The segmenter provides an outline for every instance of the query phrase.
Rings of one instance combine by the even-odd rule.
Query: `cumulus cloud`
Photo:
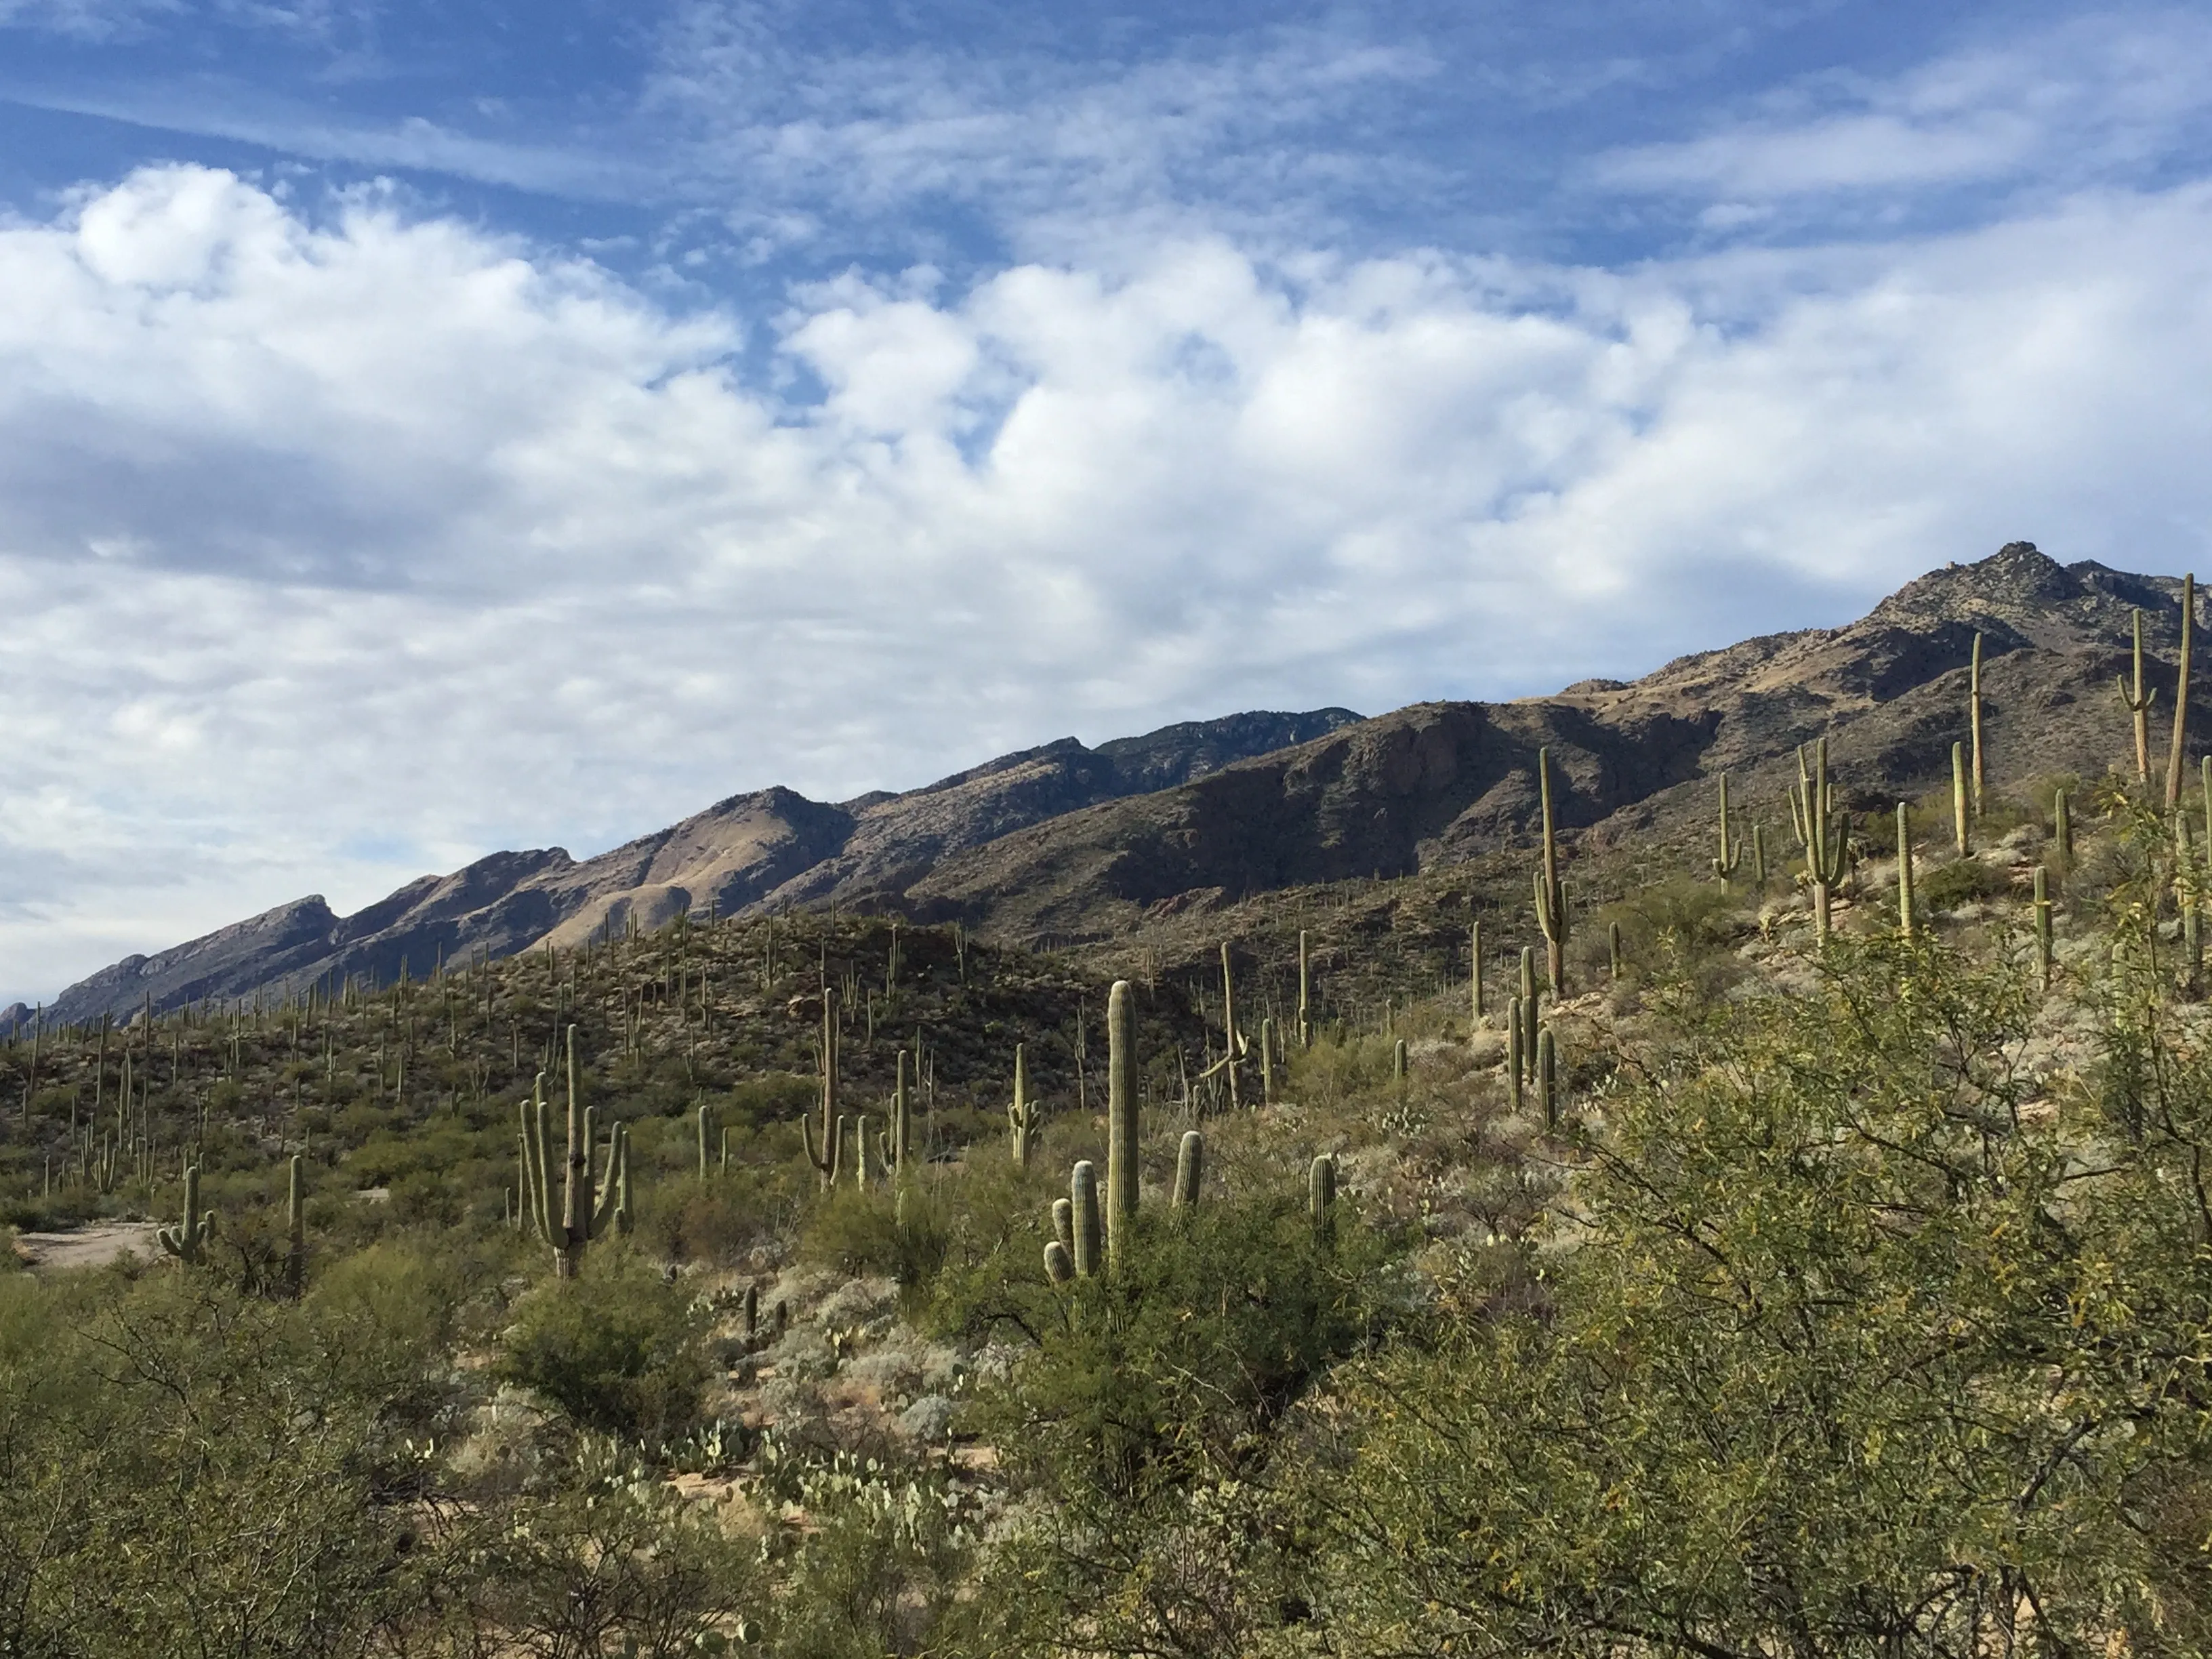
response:
[[[1839,619],[1917,570],[2027,536],[2058,555],[2174,569],[2202,551],[2212,320],[2212,191],[2084,194],[2006,226],[1867,249],[1747,252],[1614,273],[1446,257],[1267,258],[1218,235],[1164,240],[1119,270],[1034,261],[956,286],[926,270],[802,288],[775,316],[676,313],[599,270],[369,193],[301,203],[220,171],[155,167],[0,231],[0,713],[11,780],[0,801],[0,1001],[311,890],[344,907],[501,844],[597,848],[738,789],[782,781],[826,797],[917,783],[998,750],[1073,732],[1091,740],[1229,709],[1540,691],[1589,673],[1629,673],[1751,629]]]

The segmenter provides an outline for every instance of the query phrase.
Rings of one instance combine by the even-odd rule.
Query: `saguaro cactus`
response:
[[[1962,745],[1955,741],[1952,746],[1953,801],[1955,848],[1959,855],[1963,858],[1971,853],[1972,815],[1970,809],[1968,784]]]
[[[1844,864],[1846,838],[1843,815],[1834,810],[1828,773],[1826,740],[1822,738],[1814,746],[1814,760],[1808,769],[1804,748],[1798,750],[1799,784],[1790,798],[1794,830],[1804,854],[1813,896],[1816,942],[1825,945],[1830,931],[1831,890],[1840,881]]]
[[[2073,856],[2073,839],[2070,818],[2070,805],[2067,790],[2062,787],[2053,790],[2053,837],[2055,847],[2062,863],[2070,863]],[[2204,763],[2204,783],[2208,812],[2212,812],[2212,757],[2206,757]]]
[[[1745,846],[1740,837],[1732,840],[1729,815],[1729,779],[1726,772],[1722,772],[1718,781],[1719,803],[1718,854],[1711,862],[1713,870],[1724,889],[1741,864]]]
[[[1480,920],[1477,918],[1471,923],[1470,980],[1471,1021],[1479,1027],[1486,1014],[1483,982],[1482,927]]]
[[[1100,1269],[1102,1221],[1094,1164],[1086,1159],[1074,1164],[1071,1176],[1072,1263],[1077,1274],[1093,1277]],[[1109,1228],[1107,1233],[1109,1255],[1115,1231]],[[1109,1203],[1112,1178],[1109,1171]]]
[[[1195,1129],[1184,1132],[1180,1140],[1172,1202],[1174,1206],[1180,1209],[1194,1207],[1198,1202],[1203,1172],[1204,1145],[1202,1133]]]
[[[895,1065],[895,1083],[884,1164],[896,1181],[904,1176],[908,1156],[913,1146],[908,1077],[909,1051],[902,1046],[896,1052]]]
[[[1542,836],[1542,862],[1534,879],[1537,918],[1547,947],[1548,977],[1553,997],[1562,997],[1565,990],[1565,950],[1569,931],[1568,896],[1559,874],[1554,820],[1548,761],[1548,747],[1539,748],[1538,763]]]
[[[1972,813],[1978,823],[1984,811],[1984,775],[1983,711],[1981,681],[1984,636],[1978,629],[1972,640],[1970,674],[1970,733],[1972,747]]]
[[[200,1171],[197,1164],[185,1169],[184,1178],[183,1215],[179,1226],[157,1230],[156,1237],[161,1249],[185,1266],[198,1263],[205,1243],[214,1232],[216,1218],[212,1210],[203,1212],[199,1211]]]
[[[296,1154],[289,1159],[287,1202],[288,1243],[286,1274],[289,1291],[295,1297],[301,1294],[304,1285],[305,1262],[305,1233],[303,1159]]]
[[[1139,1192],[1138,1111],[1133,988],[1127,981],[1115,981],[1109,991],[1108,1014],[1109,1040],[1108,1183],[1106,1212],[1107,1249],[1109,1262],[1119,1263],[1128,1221],[1137,1212]]]
[[[1898,861],[1898,895],[1900,932],[1905,938],[1912,938],[1915,929],[1914,913],[1915,906],[1914,867],[1911,834],[1909,806],[1899,801],[1895,809]]]
[[[1310,965],[1308,932],[1302,928],[1298,936],[1298,1000],[1297,1014],[1298,1042],[1301,1049],[1310,1048],[1311,1040],[1311,1030],[1310,1021]]]
[[[1336,1165],[1333,1156],[1325,1153],[1316,1156],[1310,1163],[1309,1175],[1309,1202],[1310,1219],[1316,1234],[1326,1237],[1333,1231],[1334,1204],[1336,1194]]]
[[[2185,776],[2186,727],[2191,668],[2194,613],[2194,573],[2185,575],[2177,689],[2166,781],[2166,805],[2170,811],[2180,806]]]
[[[627,1234],[631,1223],[628,1129],[618,1122],[609,1135],[604,1179],[596,1179],[592,1167],[594,1133],[592,1112],[580,1104],[574,1052],[575,1026],[567,1028],[568,1106],[564,1190],[559,1210],[556,1210],[552,1188],[549,1108],[543,1093],[544,1074],[537,1076],[532,1101],[523,1105],[524,1209],[526,1224],[555,1250],[556,1278],[570,1279],[579,1273],[586,1246],[611,1225]]]
[[[2148,774],[2148,715],[2155,698],[2155,689],[2145,687],[2142,611],[2138,608],[2132,614],[2133,648],[2132,652],[2133,690],[2124,676],[2118,681],[2118,694],[2132,719],[2137,782],[2147,783]]]
[[[806,1157],[820,1177],[823,1191],[831,1191],[839,1177],[843,1140],[843,1121],[839,1113],[839,1067],[838,1034],[834,990],[825,981],[823,989],[823,1017],[821,1039],[822,1146],[817,1149],[810,1120],[802,1118],[802,1139]]]
[[[1547,1024],[1537,1036],[1535,1071],[1538,1101],[1543,1120],[1547,1128],[1556,1127],[1558,1121],[1558,1105],[1556,1059],[1556,1041],[1552,1028]]]
[[[1015,1051],[1012,1100],[1006,1109],[1012,1162],[1018,1167],[1027,1168],[1037,1113],[1027,1093],[1025,1063],[1025,1045],[1018,1043]]]
[[[1274,1021],[1271,1017],[1261,1020],[1260,1043],[1260,1056],[1262,1105],[1273,1105],[1274,1099],[1274,1059],[1277,1038]]]
[[[1522,1052],[1523,1025],[1521,999],[1517,996],[1508,999],[1505,1065],[1510,1109],[1517,1114],[1522,1108],[1525,1071],[1525,1058]]]
[[[2047,994],[2052,979],[2053,957],[2052,905],[2049,895],[2046,867],[2039,864],[2033,871],[2033,912],[2039,967],[2041,987]]]
[[[696,1109],[696,1146],[697,1179],[702,1186],[708,1182],[709,1171],[709,1149],[713,1136],[712,1109],[703,1102]]]

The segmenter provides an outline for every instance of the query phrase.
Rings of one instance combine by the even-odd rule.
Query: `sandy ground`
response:
[[[155,1238],[156,1223],[118,1223],[90,1226],[64,1232],[24,1232],[16,1236],[15,1252],[33,1269],[70,1268],[102,1266],[127,1253],[151,1260],[160,1253]]]

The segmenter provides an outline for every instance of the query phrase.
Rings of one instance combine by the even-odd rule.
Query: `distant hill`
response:
[[[580,863],[558,848],[496,854],[446,877],[425,877],[350,917],[308,896],[153,957],[132,957],[69,988],[52,1012],[64,1021],[276,990],[358,974],[380,982],[448,960],[577,942],[601,927],[655,927],[688,908],[728,915],[829,903],[968,924],[1004,941],[1065,944],[1126,938],[1153,921],[1286,887],[1446,866],[1526,841],[1536,820],[1535,753],[1552,748],[1559,823],[1603,844],[1686,833],[1711,821],[1715,777],[1727,770],[1746,809],[1764,813],[1781,856],[1780,804],[1799,744],[1826,734],[1844,794],[1861,811],[1948,783],[1950,744],[1965,735],[1966,669],[1977,631],[1984,636],[1985,726],[1995,784],[2132,763],[2128,723],[2112,687],[2127,661],[2130,614],[2140,608],[2159,684],[2161,735],[2171,708],[2181,583],[2052,560],[2024,542],[1920,577],[1846,627],[1771,635],[1679,659],[1638,681],[1585,680],[1554,696],[1502,703],[1428,702],[1365,720],[1345,709],[1237,714],[1087,748],[1072,738],[998,758],[921,789],[824,805],[779,787],[732,797],[682,823]],[[2212,737],[2209,698],[2191,700],[2196,732]]]
[[[824,805],[780,787],[732,797],[683,822],[580,862],[560,848],[494,854],[447,876],[425,876],[352,915],[339,917],[319,895],[304,897],[152,956],[131,956],[70,987],[46,1012],[64,1023],[127,1017],[150,1000],[157,1012],[193,1000],[285,992],[358,975],[377,983],[428,973],[438,961],[511,954],[543,943],[573,944],[602,928],[656,927],[688,908],[727,915],[815,904],[897,908],[907,889],[950,856],[1036,823],[1109,799],[1184,783],[1244,759],[1309,740],[1360,720],[1352,710],[1330,708],[1300,714],[1250,713],[1179,725],[1089,748],[1072,738],[997,758],[921,789]]]

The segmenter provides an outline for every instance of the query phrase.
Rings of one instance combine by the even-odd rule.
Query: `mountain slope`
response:
[[[1678,659],[1635,683],[1587,682],[1557,696],[1504,704],[1432,703],[1407,708],[1152,795],[1103,803],[951,857],[909,890],[909,903],[925,919],[961,918],[995,936],[1066,943],[1109,938],[1159,915],[1287,885],[1411,872],[1528,840],[1539,817],[1534,761],[1540,746],[1552,749],[1558,822],[1605,840],[1691,832],[1711,823],[1717,775],[1734,774],[1739,805],[1765,822],[1778,858],[1786,841],[1781,803],[1799,744],[1827,734],[1844,793],[1861,811],[1948,783],[1950,744],[1966,737],[1966,678],[1976,632],[1984,635],[1985,726],[1991,781],[2000,786],[2054,773],[2094,776],[2133,756],[2127,719],[2112,692],[2134,608],[2141,607],[2169,710],[2180,583],[2081,564],[2064,568],[2027,544],[2012,544],[1989,559],[1921,577],[1847,627],[1771,635]],[[2196,730],[2211,731],[2192,697]]]
[[[1335,708],[1300,714],[1252,713],[1176,726],[1089,750],[1072,738],[1006,756],[917,790],[830,805],[779,787],[732,797],[680,823],[580,862],[560,848],[495,854],[446,877],[425,876],[351,916],[337,917],[319,895],[301,899],[155,955],[131,957],[68,988],[47,1014],[64,1023],[127,1016],[149,1001],[157,1012],[191,1000],[284,993],[357,975],[378,983],[429,972],[439,961],[511,954],[544,943],[570,946],[604,928],[655,927],[690,908],[731,915],[808,903],[891,904],[943,858],[1039,821],[1097,802],[1198,778],[1234,762],[1358,722],[1358,714]]]

